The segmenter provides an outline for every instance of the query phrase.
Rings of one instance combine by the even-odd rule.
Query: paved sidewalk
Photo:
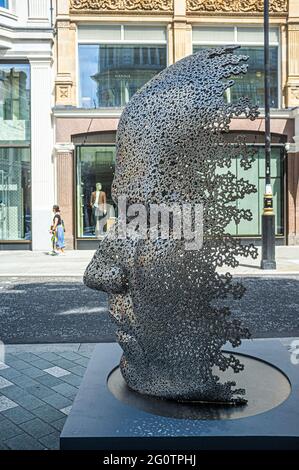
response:
[[[28,345],[6,346],[5,350],[6,354],[0,363],[0,450],[28,450],[59,449],[59,436],[78,390],[88,362],[95,344],[77,344]]]
[[[67,251],[64,255],[52,256],[44,252],[16,251],[0,251],[0,277],[25,277],[29,276],[38,277],[82,277],[87,266],[95,251],[81,251]],[[249,258],[241,258],[239,267],[235,269],[227,268],[222,268],[221,271],[230,271],[233,275],[244,276],[256,275],[263,276],[279,274],[277,275],[299,274],[299,246],[277,246],[276,250],[277,266],[277,271],[260,270],[260,256],[256,261]],[[261,250],[259,249],[259,255]]]
[[[46,252],[18,251],[0,251],[0,277],[30,277],[28,276],[37,277],[82,277],[86,268],[94,253],[94,251],[85,250],[77,251],[68,251],[61,255],[53,256]]]
[[[29,345],[7,346],[4,362],[0,363],[0,450],[28,450],[59,449],[59,437],[79,387],[88,362],[93,350],[94,344],[75,344]],[[291,361],[292,341],[299,338],[279,338],[282,344],[289,350]],[[259,339],[258,341],[266,341],[269,339]],[[294,343],[293,350],[297,347]]]

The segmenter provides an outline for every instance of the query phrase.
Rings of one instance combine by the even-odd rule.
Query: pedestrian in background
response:
[[[53,254],[62,254],[64,253],[65,243],[64,234],[65,230],[64,223],[61,216],[60,210],[58,205],[54,205],[53,208],[54,217],[50,232],[52,234],[52,238]]]

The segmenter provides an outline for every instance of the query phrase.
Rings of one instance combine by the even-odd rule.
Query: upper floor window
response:
[[[30,68],[29,64],[13,63],[0,63],[0,143],[11,144],[18,143],[30,142]]]
[[[263,29],[258,27],[227,27],[203,26],[193,28],[193,50],[195,52],[204,47],[210,47],[222,45],[233,44],[242,46],[234,52],[236,53],[249,56],[248,63],[248,70],[247,74],[234,77],[235,85],[226,91],[227,101],[235,100],[242,96],[248,96],[253,102],[263,108],[264,104],[264,54],[263,41],[264,43]],[[278,28],[270,28],[270,81],[271,87],[270,91],[271,103],[271,107],[276,108],[280,107],[279,84],[279,33]]]
[[[8,3],[10,2],[7,0],[0,0],[0,7],[4,8],[8,8],[9,7]]]
[[[106,26],[81,26],[78,31],[79,47],[79,71],[80,75],[79,98],[79,106],[85,108],[118,107],[124,106],[136,91],[155,75],[165,68],[167,64],[166,28],[161,26],[130,26],[118,25]]]

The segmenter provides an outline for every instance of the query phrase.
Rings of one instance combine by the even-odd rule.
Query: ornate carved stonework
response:
[[[207,13],[211,12],[216,13],[220,12],[235,13],[241,12],[258,13],[262,13],[264,6],[264,0],[187,0],[187,12],[203,12]],[[270,0],[270,11],[273,13],[283,13],[287,12],[287,0]]]
[[[70,0],[70,10],[74,12],[81,11],[85,12],[100,11],[108,12],[115,11],[122,12],[126,11],[145,12],[156,12],[173,11],[173,0]]]
[[[295,87],[291,87],[291,92],[292,96],[295,100],[299,101],[299,86]]]
[[[59,87],[60,97],[61,99],[68,98],[69,98],[69,91],[70,87],[67,85],[65,86],[61,86]]]
[[[70,78],[66,78],[62,79],[62,80],[58,78],[56,81],[55,87],[56,97],[56,104],[59,105],[68,105],[73,103],[71,101],[72,97],[72,88],[73,84]]]

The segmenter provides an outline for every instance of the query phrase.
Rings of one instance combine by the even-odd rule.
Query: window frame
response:
[[[165,46],[166,50],[166,67],[168,67],[169,63],[168,39],[167,30],[167,24],[161,23],[150,23],[142,24],[142,27],[153,26],[159,26],[165,28],[165,40],[139,40],[138,43],[134,40],[124,40],[125,30],[125,26],[140,26],[140,23],[129,23],[125,24],[115,23],[109,23],[109,26],[119,26],[121,33],[121,39],[109,40],[107,39],[102,41],[89,39],[79,40],[79,33],[80,25],[78,23],[76,45],[77,43],[76,52],[76,72],[78,79],[77,81],[78,83],[76,95],[76,105],[77,109],[86,109],[79,106],[80,100],[80,92],[81,88],[80,73],[79,48],[80,45],[138,45],[161,45]],[[97,27],[107,26],[107,23],[97,23]],[[92,24],[85,24],[85,23],[80,26],[96,26]],[[96,108],[97,110],[106,109],[108,108]],[[95,109],[93,108],[87,108],[90,109]]]
[[[8,6],[1,6],[0,4],[0,10],[3,11],[7,11],[11,10],[11,0],[5,0],[4,1],[4,2],[6,1],[6,5]]]
[[[276,177],[272,175],[271,180],[275,178],[279,180],[280,186],[281,220],[282,224],[281,225],[282,233],[277,232],[278,219],[276,219],[275,230],[275,239],[286,239],[286,220],[287,214],[286,205],[286,158],[285,143],[272,143],[271,147],[280,150],[280,175]],[[233,237],[246,239],[261,239],[262,235],[261,219],[259,216],[258,225],[258,234],[240,234],[238,229],[240,225],[236,224],[236,234],[233,234]],[[256,183],[258,202],[259,214],[261,214],[262,208],[262,204],[260,207],[260,198],[261,194],[259,190],[260,186],[260,182],[262,182],[264,188],[265,176],[261,176],[258,169],[257,185]],[[246,142],[246,147],[251,147],[251,148],[264,151],[265,147],[265,143],[256,143]],[[238,208],[238,201],[241,199],[237,199],[236,202]],[[246,203],[246,197],[244,200]]]
[[[29,116],[28,122],[30,131],[29,132],[29,139],[22,141],[18,141],[16,140],[12,142],[5,142],[0,140],[0,146],[4,147],[18,147],[31,146],[32,136],[32,120],[31,116],[32,106],[32,84],[31,65],[29,61],[25,59],[26,60],[18,59],[8,59],[2,58],[4,59],[0,59],[0,69],[2,65],[9,65],[13,66],[24,65],[28,67],[29,75],[27,78],[28,79],[29,93],[29,112],[28,116]]]
[[[0,238],[0,245],[7,245],[11,244],[11,245],[15,244],[19,245],[26,244],[31,244],[32,242],[32,187],[31,187],[29,196],[30,202],[30,230],[31,238],[29,239],[24,238],[14,239],[16,238],[8,239],[4,239]],[[24,143],[20,144],[12,144],[14,145],[2,144],[0,142],[0,149],[19,149],[21,150],[26,149],[29,151],[29,155],[30,177],[32,182],[32,157],[31,142],[28,144]]]
[[[247,41],[238,42],[238,29],[247,28],[256,28],[262,25],[246,24],[247,25],[226,24],[222,27],[231,27],[234,31],[234,41],[230,42],[222,40],[218,40],[196,41],[193,34],[195,28],[206,27],[217,28],[218,26],[217,24],[208,24],[207,23],[199,25],[194,23],[192,26],[192,54],[195,45],[206,46],[222,46],[230,44],[231,45],[238,45],[242,47],[263,47],[264,45],[263,41],[257,41],[253,42]],[[282,91],[281,87],[282,81],[282,63],[281,30],[279,25],[274,25],[269,29],[276,29],[278,34],[278,38],[277,42],[270,40],[270,46],[277,47],[277,58],[278,56],[277,75],[278,81],[277,85],[278,89],[277,104],[278,104],[277,108],[271,108],[274,109],[282,109]],[[219,25],[220,29],[222,25]],[[260,109],[264,109],[262,106]]]
[[[74,188],[74,225],[75,229],[74,231],[75,245],[77,248],[77,241],[94,241],[98,243],[100,240],[96,236],[90,237],[92,236],[87,236],[79,235],[78,224],[79,217],[78,210],[78,166],[80,163],[81,148],[110,147],[116,149],[116,143],[106,143],[104,138],[103,142],[97,143],[87,143],[89,144],[81,143],[76,143],[75,146],[73,166],[73,172],[74,176],[73,180]]]
[[[8,142],[0,141],[0,148],[3,149],[7,148],[9,149],[13,148],[18,149],[28,149],[29,153],[30,163],[30,177],[32,182],[32,124],[31,119],[32,101],[31,99],[32,85],[31,66],[29,60],[15,59],[8,59],[2,58],[0,61],[0,69],[2,65],[9,65],[13,66],[18,65],[24,65],[28,66],[29,76],[28,75],[29,85],[29,117],[30,135],[28,140]],[[8,240],[4,239],[0,239],[0,244],[11,245],[18,244],[16,245],[29,244],[29,246],[32,242],[32,189],[31,187],[30,198],[30,219],[31,235],[31,239],[10,239]]]

